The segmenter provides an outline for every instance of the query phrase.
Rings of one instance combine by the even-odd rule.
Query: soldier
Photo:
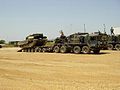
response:
[[[60,34],[61,34],[60,38],[65,38],[63,31],[61,29]]]
[[[67,38],[64,34],[62,30],[60,32],[61,36],[60,34],[60,40],[61,38],[62,42],[67,42]]]
[[[114,35],[114,30],[112,26],[110,30],[111,31],[111,35]]]

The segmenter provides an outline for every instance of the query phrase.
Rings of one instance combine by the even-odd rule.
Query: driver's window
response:
[[[93,41],[97,39],[94,37],[89,38],[92,40],[90,41]]]

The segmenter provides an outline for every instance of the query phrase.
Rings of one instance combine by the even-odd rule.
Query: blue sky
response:
[[[26,36],[27,35],[34,33],[43,33],[48,36],[49,39],[52,39],[57,37],[58,35],[59,37],[59,31],[62,29],[66,35],[68,35],[75,32],[83,32],[84,28],[84,24],[86,24],[86,30],[87,32],[91,32],[98,31],[98,30],[103,31],[103,24],[106,24],[106,30],[109,34],[109,30],[111,26],[116,27],[120,27],[120,0],[0,0],[0,38],[8,41],[11,40],[23,40]]]

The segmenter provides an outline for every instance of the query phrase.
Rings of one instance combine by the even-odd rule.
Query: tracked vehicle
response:
[[[18,51],[20,52],[22,51],[26,52],[30,52],[34,51],[34,48],[45,45],[47,41],[47,37],[45,36],[42,35],[44,34],[33,34],[28,36],[27,35],[26,40],[18,42],[18,46],[22,48],[22,49]]]
[[[63,53],[77,53],[75,54],[84,53],[91,53],[91,52],[95,53],[99,53],[101,49],[107,45],[106,42],[107,44],[106,39],[107,41],[107,36],[102,34],[99,32],[93,34],[85,33],[75,33],[68,36],[66,37],[62,32],[61,36],[52,41],[47,40],[46,37],[43,36],[43,33],[42,35],[38,34],[37,35],[35,34],[28,36],[25,41],[22,41],[17,44],[22,48],[20,51],[29,52],[51,52],[60,53],[58,52]]]

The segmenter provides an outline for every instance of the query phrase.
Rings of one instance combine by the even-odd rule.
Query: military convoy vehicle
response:
[[[67,37],[68,43],[67,41],[67,46],[69,46],[72,52],[77,53],[82,53],[80,52],[85,53],[91,53],[92,50],[94,54],[95,53],[99,53],[102,48],[107,47],[107,35],[105,34],[103,34],[99,32],[96,32],[91,34],[85,33],[76,33],[71,35]],[[64,48],[63,47],[62,52],[65,52]]]
[[[67,36],[64,36],[63,32],[61,32],[61,36],[52,41],[47,40],[47,37],[43,36],[43,34],[37,34],[29,35],[26,39],[25,41],[22,41],[18,43],[18,47],[19,45],[22,49],[18,51],[31,52],[51,52],[60,53],[58,52],[63,53],[77,53],[75,54],[84,53],[91,53],[91,52],[95,53],[99,53],[101,49],[105,47],[106,45],[107,47],[107,35],[105,34],[103,34],[99,32],[93,34],[85,33],[75,33],[70,35],[66,37]]]
[[[112,34],[114,35],[109,35],[108,45],[108,49],[111,50],[115,49],[116,50],[120,51],[120,35],[116,35]]]

